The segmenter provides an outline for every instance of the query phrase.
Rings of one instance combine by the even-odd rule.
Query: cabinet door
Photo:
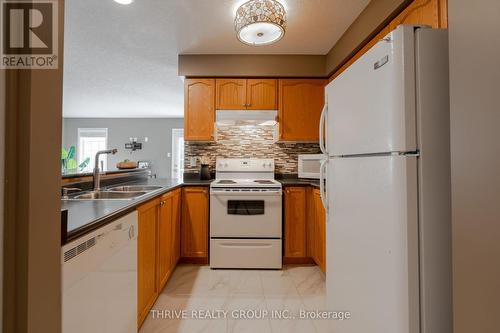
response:
[[[181,240],[181,256],[189,258],[208,258],[208,189],[204,187],[185,187],[183,190],[183,207],[182,211]]]
[[[158,225],[158,270],[157,268],[158,276],[158,289],[161,291],[170,276],[172,269],[172,244],[173,240],[172,229],[172,217],[173,205],[172,194],[171,192],[164,195],[160,198],[160,211]]]
[[[307,257],[306,238],[306,187],[287,187],[285,190],[285,227],[284,241],[285,243],[285,257]]]
[[[315,211],[315,246],[316,262],[323,272],[326,272],[326,212],[321,201],[320,193],[319,189],[314,189],[313,191]]]
[[[280,141],[319,141],[319,120],[324,104],[325,96],[324,92],[325,80],[307,79],[285,79],[279,81],[279,119]]]
[[[185,117],[184,132],[185,141],[206,141],[213,140],[213,136],[215,117],[215,79],[185,79],[184,100],[184,113]]]
[[[173,239],[171,245],[172,243],[172,251],[171,249],[172,257],[172,269],[174,269],[180,257],[181,229],[181,191],[182,190],[178,189],[172,192],[172,235]]]
[[[241,110],[246,108],[246,79],[216,79],[216,108],[219,110]]]
[[[137,254],[138,268],[138,325],[140,326],[148,314],[151,307],[154,303],[158,292],[156,272],[157,253],[156,244],[157,244],[156,237],[159,201],[155,200],[138,207],[138,250]]]
[[[273,79],[247,79],[246,106],[247,110],[276,110],[278,106],[277,103],[277,80]]]
[[[316,238],[316,213],[315,204],[314,189],[310,186],[306,191],[306,198],[307,202],[306,207],[307,211],[306,215],[307,221],[306,220],[307,246],[307,255],[312,258],[317,263],[316,246],[315,242]]]

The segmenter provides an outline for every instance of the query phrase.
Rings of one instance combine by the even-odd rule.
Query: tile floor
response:
[[[152,308],[161,312],[151,312],[141,328],[140,333],[195,332],[229,332],[240,333],[244,332],[275,333],[279,332],[316,333],[328,332],[328,320],[294,319],[279,319],[271,318],[272,310],[286,310],[290,312],[280,312],[289,316],[298,315],[300,310],[324,310],[326,293],[325,288],[325,276],[317,266],[286,266],[282,271],[256,270],[212,270],[207,266],[179,265]],[[216,319],[166,319],[167,316],[180,316],[182,312],[174,310],[187,310],[183,313],[189,317],[194,309],[198,315],[204,315],[198,310],[222,310],[227,311],[227,317]],[[233,310],[251,310],[246,314],[260,316],[267,311],[266,317],[257,319],[241,319],[236,317],[242,312]]]

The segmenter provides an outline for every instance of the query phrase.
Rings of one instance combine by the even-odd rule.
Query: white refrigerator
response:
[[[451,274],[451,226],[448,67],[447,31],[413,26],[400,26],[374,46],[326,87],[327,99],[321,120],[320,143],[324,156],[321,175],[321,194],[327,213],[327,303],[330,311],[350,311],[351,318],[347,320],[333,320],[331,326],[332,332],[339,333],[452,333]]]

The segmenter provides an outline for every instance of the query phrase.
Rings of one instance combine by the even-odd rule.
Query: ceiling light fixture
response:
[[[123,5],[128,5],[132,3],[134,1],[132,0],[113,0],[116,2]]]
[[[284,6],[279,2],[275,0],[251,0],[241,5],[236,12],[235,23],[235,29],[237,33],[237,38],[243,43],[254,46],[268,45],[277,42],[284,36],[286,27],[286,12]]]

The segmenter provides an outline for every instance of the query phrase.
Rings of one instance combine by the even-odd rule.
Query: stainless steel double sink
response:
[[[162,186],[150,185],[127,185],[123,186],[117,186],[113,187],[100,191],[89,191],[79,194],[71,196],[66,200],[132,200],[140,197],[149,193],[150,192],[158,190],[162,188]]]

